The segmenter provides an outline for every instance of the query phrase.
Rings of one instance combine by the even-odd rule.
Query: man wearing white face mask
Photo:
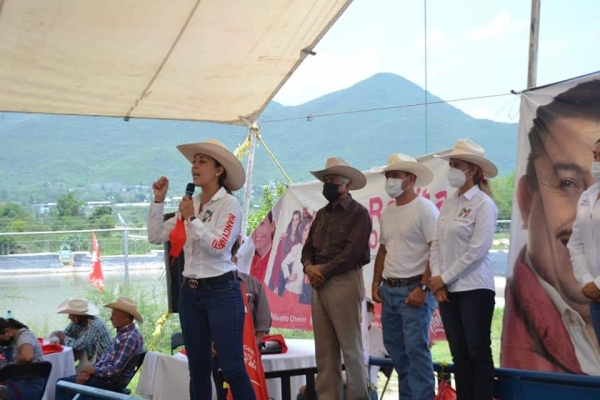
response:
[[[600,343],[600,255],[598,251],[600,247],[600,235],[596,232],[600,232],[600,210],[598,206],[600,197],[600,140],[596,140],[594,147],[592,167],[591,171],[596,183],[591,186],[581,195],[577,207],[577,212],[572,234],[567,246],[569,250],[575,276],[582,287],[582,293],[589,302],[590,314],[595,333]]]
[[[431,201],[415,193],[414,186],[426,186],[433,180],[433,174],[429,169],[409,156],[401,154],[392,154],[384,171],[386,178],[386,193],[396,201],[383,211],[380,230],[380,246],[376,257],[372,287],[372,296],[374,301],[382,303],[382,322],[384,343],[398,374],[400,398],[404,400],[428,400],[434,397],[434,379],[431,356],[429,349],[429,327],[434,306],[434,299],[427,286],[431,275],[429,266],[430,244],[434,236],[439,211]]]

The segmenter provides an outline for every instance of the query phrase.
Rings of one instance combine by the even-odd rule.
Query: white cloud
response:
[[[447,39],[442,30],[438,29],[432,29],[427,32],[427,44],[428,48],[436,47],[445,43]],[[415,41],[419,48],[423,48],[425,44],[425,40],[423,32],[422,33],[415,36]]]
[[[468,35],[471,40],[477,41],[493,39],[508,29],[511,23],[511,19],[509,13],[502,13],[496,17],[486,24],[478,28],[469,31]]]
[[[486,109],[467,109],[462,111],[468,114],[472,117],[476,119],[493,119],[494,116],[490,110]]]
[[[351,86],[359,81],[366,79],[382,70],[379,60],[373,47],[367,47],[351,54],[338,54],[318,53],[313,57],[309,56],[292,76],[273,100],[286,105],[297,105],[332,92],[341,90]]]

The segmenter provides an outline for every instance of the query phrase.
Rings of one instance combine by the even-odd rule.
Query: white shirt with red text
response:
[[[200,211],[200,194],[193,197],[194,212],[197,218],[190,223],[185,220],[184,224],[186,229],[187,239],[183,249],[185,256],[185,265],[183,273],[185,277],[198,279],[215,277],[236,269],[236,265],[231,260],[231,249],[238,236],[241,226],[241,214],[239,202],[233,195],[227,193],[222,187]],[[163,222],[164,203],[151,203],[148,221],[148,240],[155,244],[161,244],[169,240],[169,234],[175,226],[178,215],[168,220]]]

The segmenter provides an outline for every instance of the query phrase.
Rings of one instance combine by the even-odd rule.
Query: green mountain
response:
[[[70,189],[76,189],[84,199],[104,200],[108,193],[130,190],[120,185],[137,185],[148,186],[160,175],[171,177],[173,191],[183,187],[189,176],[189,166],[174,147],[178,144],[217,138],[233,149],[246,138],[247,130],[240,127],[194,122],[148,120],[131,120],[126,123],[123,119],[29,114],[0,114],[0,201],[48,202]],[[274,102],[265,110],[260,120],[262,137],[294,182],[312,179],[309,169],[321,169],[327,156],[338,155],[362,170],[385,163],[390,152],[403,152],[414,156],[450,147],[459,138],[471,138],[485,146],[491,159],[495,161],[504,175],[515,169],[517,125],[474,119],[449,104],[435,104],[428,107],[426,132],[425,125],[425,107],[419,106],[364,112],[351,112],[424,102],[425,93],[422,88],[397,75],[382,73],[360,82],[349,88],[329,94],[298,106],[284,106]],[[254,183],[259,184],[284,180],[263,148],[259,145],[255,166]],[[441,100],[428,93],[428,101],[433,102]],[[311,122],[306,119],[309,115],[315,115]]]

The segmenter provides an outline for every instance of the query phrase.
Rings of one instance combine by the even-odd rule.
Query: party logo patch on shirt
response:
[[[459,213],[458,217],[463,218],[464,218],[468,217],[472,210],[471,208],[462,208],[460,212]]]
[[[210,210],[206,210],[206,211],[202,219],[202,222],[210,222],[212,218],[213,212]]]

